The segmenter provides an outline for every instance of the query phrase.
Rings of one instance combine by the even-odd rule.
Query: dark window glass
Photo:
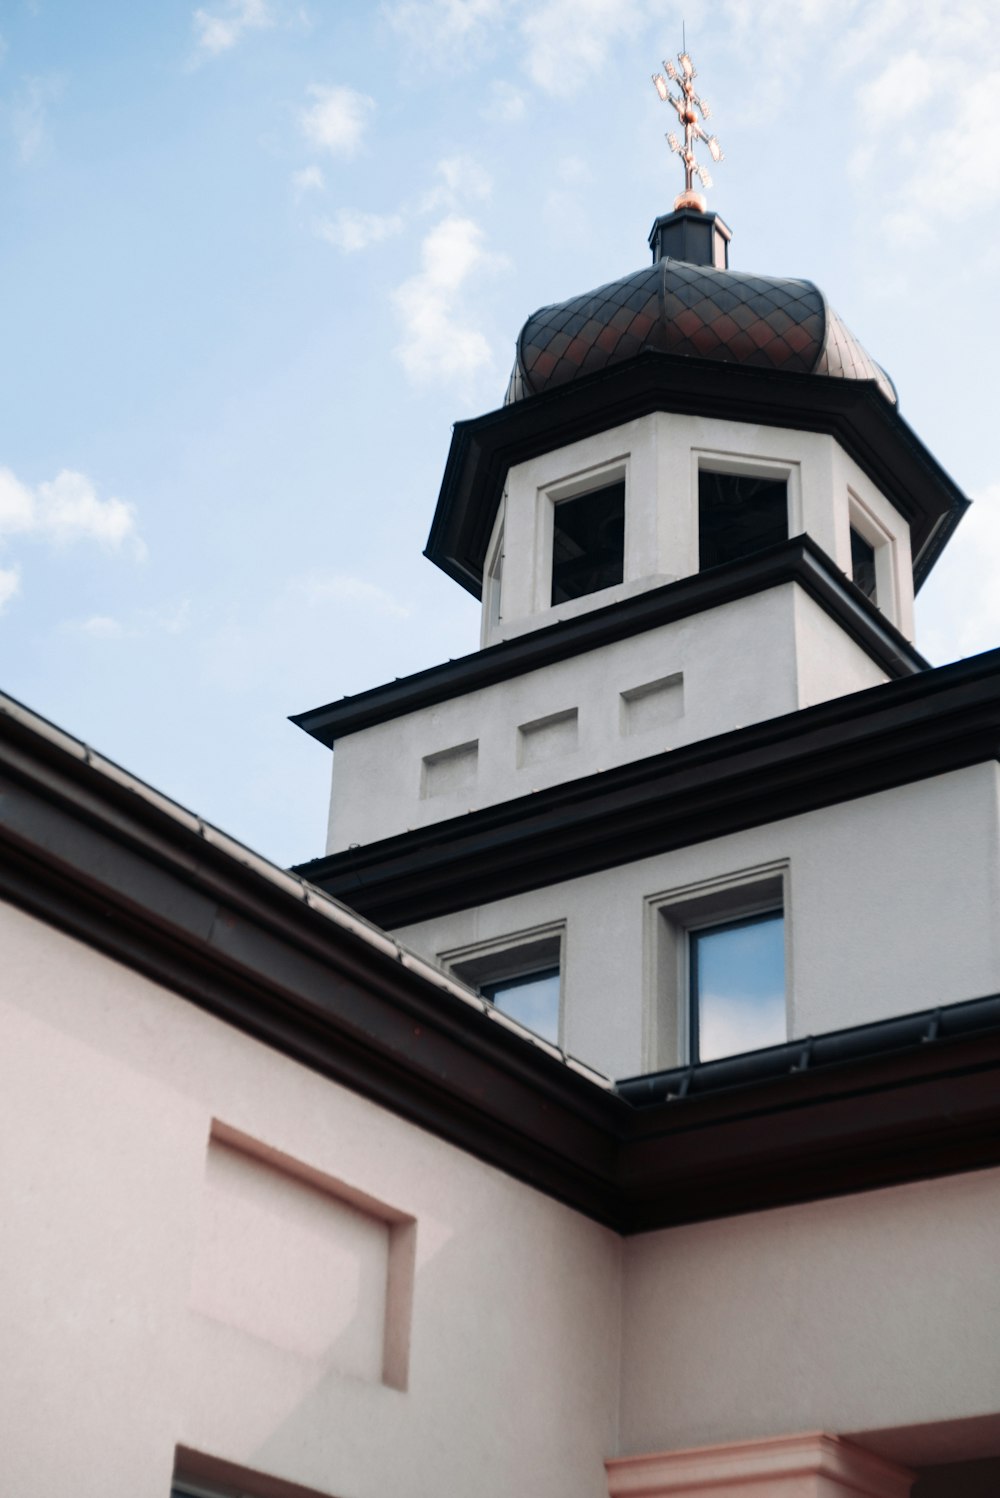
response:
[[[553,604],[583,596],[623,581],[625,501],[625,483],[621,482],[559,503],[554,506],[552,595]]]
[[[852,579],[865,595],[875,603],[877,599],[875,549],[852,527],[850,531],[851,547]]]
[[[710,1060],[780,1043],[787,1039],[785,991],[783,912],[779,910],[689,931],[691,1062]]]
[[[559,1000],[560,992],[559,967],[554,967],[480,984],[480,994],[504,1013],[517,1020],[537,1034],[557,1044],[559,1036]]]
[[[786,539],[788,535],[787,486],[786,481],[703,471],[699,472],[699,565],[702,570],[741,558]]]

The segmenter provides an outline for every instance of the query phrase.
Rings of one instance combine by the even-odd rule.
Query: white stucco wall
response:
[[[797,585],[790,583],[660,627],[343,737],[335,750],[327,852],[335,852],[487,806],[880,683],[886,675]]]
[[[0,1326],[5,1361],[0,1386],[0,1491],[12,1498],[167,1498],[176,1443],[343,1498],[435,1498],[450,1492],[497,1498],[523,1493],[599,1498],[606,1493],[603,1459],[616,1445],[621,1242],[567,1209],[238,1033],[178,997],[9,906],[0,907],[0,997]],[[377,1282],[388,1242],[379,1211],[414,1219],[416,1263],[406,1392],[382,1382],[373,1348],[384,1307]],[[213,1119],[259,1143],[270,1159],[234,1161],[208,1142]],[[324,1195],[316,1180],[334,1182],[355,1204]],[[358,1193],[379,1205],[361,1210]]]
[[[704,1445],[802,1431],[863,1432],[994,1414],[1000,1404],[1000,1277],[996,1272],[996,1246],[1000,1238],[1000,1170],[991,1170],[639,1236],[625,1242],[621,1432],[622,1454]]]
[[[545,923],[564,923],[563,1044],[569,1051],[612,1076],[624,1077],[678,1062],[677,1034],[663,1008],[656,959],[658,920],[653,901],[674,891],[709,890],[721,880],[781,868],[785,880],[788,1034],[805,1035],[984,995],[1000,989],[1000,813],[998,809],[998,766],[990,762],[649,858],[406,928],[396,933],[408,946],[430,958]]]
[[[912,567],[908,526],[890,503],[832,436],[688,415],[654,413],[511,467],[493,537],[503,528],[503,574],[499,618],[487,588],[484,594],[483,644],[490,644],[698,571],[698,468],[787,478],[789,495],[789,536],[807,532],[847,574],[851,575],[850,520],[853,505],[857,524],[875,545],[885,544],[888,570],[879,583],[879,606],[907,637],[913,638]],[[623,583],[559,605],[551,606],[552,512],[557,500],[624,477],[627,486]]]

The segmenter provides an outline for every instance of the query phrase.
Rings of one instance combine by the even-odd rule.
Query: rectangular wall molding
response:
[[[578,709],[574,707],[518,726],[517,761],[519,767],[529,766],[573,753],[578,747]]]
[[[202,1210],[192,1278],[190,1309],[256,1340],[330,1370],[404,1390],[407,1385],[414,1274],[415,1226],[414,1219],[326,1174],[216,1120],[208,1146]]]
[[[684,715],[683,673],[677,672],[621,692],[620,697],[620,730],[623,735],[631,735],[665,727]]]
[[[458,793],[472,788],[475,784],[478,767],[478,741],[472,741],[424,756],[422,763],[421,796],[427,798]]]

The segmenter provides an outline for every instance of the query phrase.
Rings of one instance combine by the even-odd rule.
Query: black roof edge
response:
[[[913,549],[913,583],[918,591],[971,502],[897,410],[881,395],[876,382],[774,370],[689,357],[676,357],[651,351],[476,417],[456,423],[424,555],[477,598],[481,596],[483,559],[508,469],[529,458],[657,410],[693,414],[825,433],[834,436],[908,521],[918,543]]]
[[[540,668],[552,663],[788,582],[796,582],[892,678],[930,669],[929,663],[809,536],[804,533],[748,557],[671,582],[565,620],[548,624],[484,649],[332,703],[290,716],[290,721],[330,748],[337,738]]]
[[[587,874],[991,760],[1000,756],[1000,648],[601,771],[387,838],[297,865],[295,871],[383,926],[394,929],[563,880]]]
[[[0,896],[263,1044],[623,1235],[969,1171],[1000,1163],[1000,1030],[975,1003],[948,1006],[934,1043],[902,1046],[687,1098],[639,1107],[495,1022],[321,913],[300,891],[273,883],[238,850],[212,841],[196,819],[74,747],[0,711]]]
[[[791,1040],[781,1044],[720,1059],[617,1080],[614,1091],[634,1106],[639,1108],[766,1081],[788,1075],[895,1052],[994,1029],[1000,1029],[1000,993]]]

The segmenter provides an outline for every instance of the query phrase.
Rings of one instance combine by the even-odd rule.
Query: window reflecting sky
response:
[[[482,986],[482,993],[504,1013],[517,1020],[539,1035],[555,1044],[559,1043],[559,969],[552,969],[541,972]]]
[[[784,920],[780,912],[750,920],[691,932],[692,998],[697,1005],[698,1039],[698,1059],[704,1061],[780,1043],[787,1038],[784,959]]]

